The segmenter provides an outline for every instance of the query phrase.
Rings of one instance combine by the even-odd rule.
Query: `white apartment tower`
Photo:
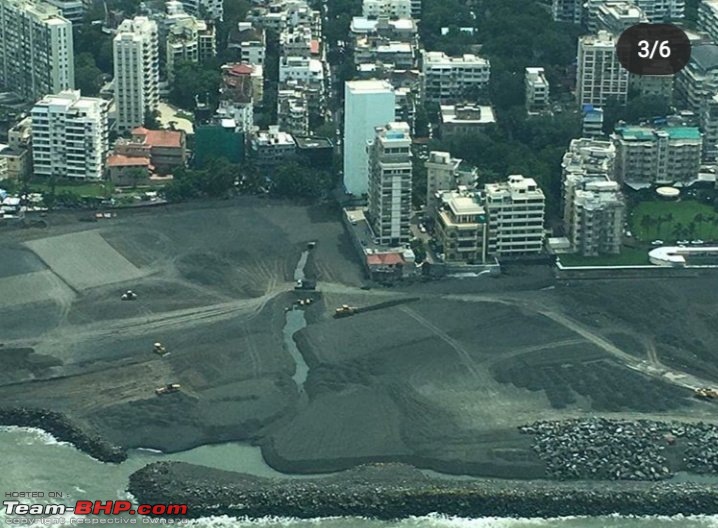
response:
[[[456,158],[452,158],[449,152],[435,151],[431,151],[428,158],[425,163],[427,171],[427,193],[426,202],[428,211],[432,211],[438,203],[436,195],[438,191],[447,191],[455,189],[457,185],[456,176],[461,160]]]
[[[103,177],[105,159],[108,149],[108,131],[107,102],[102,99],[81,97],[79,91],[64,91],[54,95],[48,95],[35,104],[31,112],[32,126],[32,149],[34,174],[40,176],[50,176],[83,180],[97,180]]]
[[[378,80],[346,81],[345,89],[343,167],[343,179],[346,192],[359,196],[368,193],[368,156],[366,148],[368,143],[374,139],[376,127],[381,126],[394,121],[396,100],[394,89],[388,81]]]
[[[460,57],[451,57],[442,52],[424,51],[422,61],[421,92],[424,100],[429,102],[450,103],[465,99],[468,97],[475,98],[480,91],[488,87],[490,72],[490,63],[487,59],[470,54],[466,54]]]
[[[507,182],[486,184],[484,189],[485,199],[485,207],[489,222],[488,253],[495,256],[513,256],[535,254],[542,252],[544,236],[544,220],[545,198],[543,192],[532,178],[526,178],[520,175],[510,175]]]
[[[369,218],[376,238],[384,245],[395,246],[408,242],[410,237],[411,196],[412,192],[412,168],[410,126],[403,122],[391,122],[382,127],[377,127],[373,143],[369,147],[369,184],[368,207]]]
[[[702,143],[702,136],[698,128],[681,126],[650,127],[638,126],[617,127],[612,137],[617,150],[616,167],[616,179],[633,188],[643,188],[655,185],[689,185],[697,179],[701,161]]]
[[[585,181],[580,187],[574,190],[572,213],[565,227],[573,250],[584,256],[596,256],[602,254],[619,254],[621,249],[623,228],[626,208],[624,197],[621,191],[620,184],[614,181],[601,180]]]
[[[718,41],[718,0],[702,0],[699,5],[698,12],[698,30],[705,32],[710,38],[714,42]]]
[[[362,9],[363,16],[367,18],[376,18],[385,17],[393,19],[404,18],[412,18],[412,0],[363,0]]]
[[[624,30],[633,25],[649,22],[644,12],[631,1],[625,0],[603,0],[599,2],[590,2],[586,5],[587,9],[586,14],[586,24],[589,32],[594,34],[600,30],[605,30],[617,36]]]
[[[114,54],[114,67],[115,99],[117,111],[117,127],[120,132],[130,130],[144,123],[146,113],[155,110],[159,103],[159,77],[157,24],[145,17],[136,17],[132,20],[125,20],[120,24],[113,42]]]
[[[549,84],[546,78],[544,68],[538,67],[527,67],[525,71],[525,96],[526,108],[528,113],[534,113],[539,112],[547,108],[549,104]]]
[[[582,22],[583,8],[584,0],[552,0],[552,16],[555,21],[579,24]]]
[[[1,0],[0,5],[0,91],[11,91],[28,100],[36,101],[46,95],[74,88],[74,62],[72,28],[71,22],[62,17],[58,8],[42,2],[35,2],[28,0]]]
[[[207,20],[223,20],[223,0],[181,0],[187,12],[200,19]]]
[[[590,104],[596,107],[602,107],[610,99],[615,99],[623,104],[627,100],[629,81],[629,72],[622,67],[615,52],[616,39],[610,32],[600,31],[597,35],[580,36],[578,46],[577,71],[577,100],[580,106]]]

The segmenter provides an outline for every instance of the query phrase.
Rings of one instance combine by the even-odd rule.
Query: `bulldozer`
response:
[[[154,353],[159,355],[162,357],[168,355],[168,351],[167,351],[166,347],[159,342],[155,342],[153,347],[153,351]]]
[[[159,396],[179,392],[181,388],[181,385],[177,383],[172,383],[155,389],[155,393]]]
[[[345,304],[335,310],[334,317],[336,318],[347,317],[358,313],[358,308],[351,306]]]
[[[694,388],[694,397],[701,399],[718,399],[718,389],[710,388]]]

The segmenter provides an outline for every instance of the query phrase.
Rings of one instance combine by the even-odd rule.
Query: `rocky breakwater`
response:
[[[181,463],[161,462],[148,465],[130,476],[129,490],[140,502],[187,504],[189,517],[224,515],[243,517],[288,516],[303,518],[338,516],[362,516],[384,519],[393,519],[436,512],[456,516],[550,517],[573,515],[605,515],[615,513],[628,515],[718,514],[718,486],[659,482],[571,482],[481,480],[471,481],[453,481],[428,477],[412,467],[396,464],[387,464],[364,466],[323,478],[302,480],[266,479]]]
[[[39,428],[49,433],[58,440],[68,442],[80,450],[98,460],[104,462],[120,463],[127,459],[126,451],[105,441],[102,437],[86,428],[81,427],[63,414],[55,411],[39,409],[17,408],[0,408],[0,425]]]
[[[703,423],[661,422],[645,420],[628,421],[593,418],[558,421],[538,422],[518,428],[521,432],[534,435],[533,448],[546,464],[547,476],[558,479],[663,480],[671,477],[678,471],[718,474],[718,429],[716,425]]]

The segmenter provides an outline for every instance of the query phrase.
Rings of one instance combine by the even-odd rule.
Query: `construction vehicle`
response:
[[[694,388],[694,397],[701,399],[718,399],[718,389],[710,388]]]
[[[157,396],[164,395],[179,392],[181,388],[181,384],[174,383],[168,384],[162,387],[155,388],[155,392]]]
[[[345,304],[335,310],[334,317],[336,318],[347,317],[358,313],[358,308],[351,306]]]
[[[153,352],[163,357],[167,355],[168,353],[165,346],[160,343],[161,342],[155,342],[153,348]]]
[[[121,300],[136,300],[137,296],[138,295],[131,290],[127,290],[121,297]]]

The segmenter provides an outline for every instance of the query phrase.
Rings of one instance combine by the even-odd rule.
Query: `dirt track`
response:
[[[0,379],[0,398],[5,404],[56,408],[99,429],[114,443],[179,451],[202,443],[251,438],[261,443],[268,461],[280,470],[312,472],[347,468],[359,462],[399,460],[443,470],[500,476],[540,477],[543,467],[515,427],[535,420],[594,415],[636,418],[711,420],[715,406],[693,400],[685,387],[718,381],[715,289],[717,276],[663,281],[593,281],[557,285],[548,269],[512,267],[500,278],[449,280],[390,289],[361,290],[362,276],[336,212],[253,199],[127,213],[105,223],[83,224],[70,215],[51,217],[48,230],[0,231],[0,302],[1,355],[7,368]],[[292,290],[294,267],[310,239],[318,242],[305,271],[320,282],[321,298],[307,310],[308,326],[294,337],[310,369],[305,388],[308,397],[300,398],[292,377],[295,366],[281,339],[285,308],[296,298]],[[362,307],[419,297],[417,301],[388,306],[339,320],[331,317],[335,307],[345,303]],[[96,268],[86,249],[65,256],[60,241],[86,239],[102,249]],[[156,398],[153,388],[176,381],[183,385],[182,393]],[[150,351],[155,340],[164,343],[172,354],[161,359]],[[136,302],[121,302],[118,296],[129,287],[140,295]],[[84,261],[79,268],[70,257]]]

